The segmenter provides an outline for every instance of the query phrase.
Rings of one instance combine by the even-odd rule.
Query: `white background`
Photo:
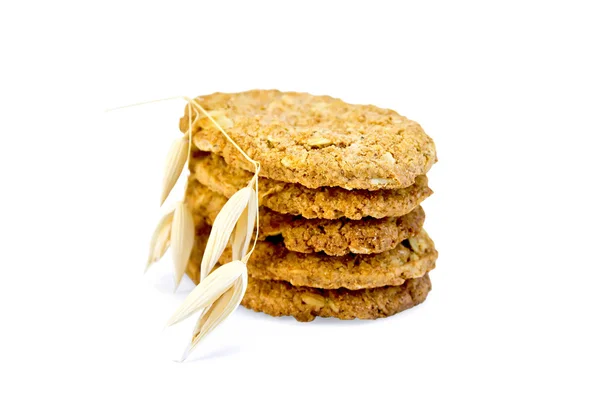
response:
[[[599,398],[599,260],[598,136],[600,132],[599,25],[595,2],[366,2],[165,2],[161,6],[145,2],[59,2],[3,2],[0,8],[0,121],[1,227],[0,334],[1,398],[76,398],[213,399],[225,396],[272,398],[534,398]],[[206,340],[186,364],[175,363],[167,347],[184,343],[165,340],[161,327],[192,287],[187,277],[178,293],[173,295],[168,257],[146,275],[142,275],[150,233],[161,213],[158,202],[164,156],[172,140],[178,136],[178,119],[185,103],[178,100],[104,114],[106,108],[171,96],[245,90],[255,88],[305,91],[391,108],[421,123],[437,144],[439,160],[429,175],[435,194],[425,202],[426,227],[440,251],[438,266],[432,274],[433,290],[425,304],[394,317],[370,322],[317,321],[305,325],[288,318],[275,319],[240,308]]]

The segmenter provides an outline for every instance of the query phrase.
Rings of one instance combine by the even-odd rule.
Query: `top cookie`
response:
[[[364,189],[371,190],[404,188],[413,184],[417,176],[425,174],[436,161],[435,147],[432,140],[417,123],[399,115],[394,111],[369,105],[352,105],[328,96],[314,96],[306,93],[282,92],[275,90],[254,90],[235,94],[217,93],[200,97],[196,99],[250,157],[261,163],[261,176],[290,183],[298,183],[310,188],[337,186],[347,189]],[[228,164],[253,172],[253,167],[218,130],[211,121],[192,110],[194,143],[200,150],[213,152],[222,155]],[[189,123],[188,106],[180,122],[181,132],[187,132]]]

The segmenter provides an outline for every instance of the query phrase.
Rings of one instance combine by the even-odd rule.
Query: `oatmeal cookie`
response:
[[[241,304],[247,308],[274,316],[292,316],[302,322],[312,321],[316,316],[337,318],[343,320],[356,319],[373,319],[387,317],[415,306],[423,302],[431,289],[431,282],[427,274],[420,278],[409,279],[400,286],[389,286],[371,289],[353,290],[342,289],[328,290],[293,286],[286,282],[280,281],[268,281],[249,278],[247,290]]]
[[[262,165],[261,176],[280,181],[299,184],[314,189],[326,186],[372,190],[405,188],[413,185],[417,176],[424,175],[436,161],[436,151],[433,141],[423,130],[419,124],[406,118],[391,110],[369,105],[353,105],[328,96],[314,96],[306,93],[282,92],[275,90],[253,90],[240,93],[216,93],[196,98],[197,102],[205,108],[247,154]],[[253,167],[219,131],[209,119],[192,110],[193,130],[193,144],[200,150],[216,153],[224,157],[229,165],[253,172]],[[180,122],[180,131],[187,132],[189,123],[188,106]]]
[[[259,198],[260,204],[280,213],[285,214],[299,215],[305,218],[339,219],[343,217],[356,220],[369,216],[374,218],[397,217],[408,214],[434,192],[428,187],[427,176],[417,176],[414,185],[406,188],[374,191],[364,190],[347,190],[337,187],[324,187],[316,189],[310,189],[299,184],[287,183],[264,178],[259,179]],[[221,157],[211,153],[196,152],[190,161],[191,174],[201,183],[214,191],[229,197],[242,188],[246,186],[253,176],[250,172],[227,165]]]

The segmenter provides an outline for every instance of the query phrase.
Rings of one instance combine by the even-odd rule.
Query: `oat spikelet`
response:
[[[217,269],[198,285],[194,289],[175,312],[167,323],[167,327],[175,324],[189,317],[193,314],[201,311],[210,306],[225,293],[228,289],[232,287],[237,280],[245,274],[247,274],[247,270],[246,265],[242,262],[237,260],[223,265]]]
[[[250,195],[248,204],[241,215],[235,227],[235,231],[232,237],[231,243],[232,249],[232,260],[242,260],[247,254],[254,229],[256,221],[256,217],[258,210],[256,198],[256,193],[254,189],[250,187]]]
[[[181,202],[177,204],[174,212],[171,233],[171,248],[173,259],[175,274],[175,289],[177,288],[184,274],[194,244],[195,232],[192,214],[185,203]]]
[[[175,141],[172,145],[167,157],[165,167],[161,197],[161,205],[162,205],[175,185],[181,174],[188,158],[188,154],[190,149],[190,142],[187,134]]]
[[[200,317],[197,323],[192,336],[192,340],[182,357],[184,361],[188,356],[200,342],[203,338],[211,332],[221,323],[240,305],[247,287],[248,276],[246,268],[241,275],[229,289],[214,302],[209,308],[205,308]]]
[[[169,246],[171,234],[171,227],[174,215],[174,211],[171,211],[163,216],[159,222],[154,232],[151,240],[148,258],[146,266],[146,271],[155,262],[161,259]]]
[[[232,233],[242,214],[247,207],[253,194],[252,187],[245,187],[234,194],[225,204],[215,219],[207,243],[200,267],[200,281],[202,281],[212,270],[221,256],[231,237]]]

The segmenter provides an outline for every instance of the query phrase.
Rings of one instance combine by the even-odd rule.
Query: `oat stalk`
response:
[[[183,97],[187,101],[188,121],[188,128],[183,137],[175,141],[168,154],[162,185],[161,200],[162,205],[179,179],[184,168],[191,158],[193,127],[196,120],[192,121],[192,107],[197,113],[197,119],[201,116],[208,118],[242,156],[254,166],[255,173],[248,186],[235,193],[222,208],[215,220],[205,249],[200,268],[200,283],[188,296],[169,320],[168,326],[175,324],[197,313],[199,316],[189,344],[184,354],[183,359],[213,330],[230,315],[241,302],[246,291],[248,277],[246,265],[256,245],[259,227],[258,202],[258,177],[261,164],[248,156],[213,117],[194,99]],[[152,237],[146,269],[164,255],[167,249],[171,247],[175,272],[175,289],[179,285],[190,257],[194,245],[195,231],[191,212],[185,202],[178,202],[173,211],[168,212],[160,221]],[[233,261],[214,269],[228,242],[232,247]],[[168,98],[150,102],[133,104],[127,107],[174,99]],[[254,233],[254,240],[250,249],[249,247]]]

